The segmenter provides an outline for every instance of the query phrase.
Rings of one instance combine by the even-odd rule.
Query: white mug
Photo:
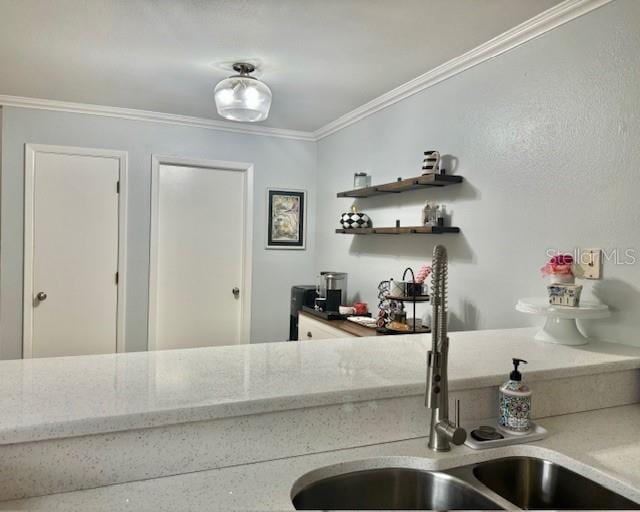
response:
[[[390,280],[390,287],[389,294],[393,296],[404,297],[406,293],[406,284],[404,281],[400,281]]]
[[[354,314],[354,310],[352,306],[346,306],[340,305],[339,308],[339,314],[344,315],[352,315]]]

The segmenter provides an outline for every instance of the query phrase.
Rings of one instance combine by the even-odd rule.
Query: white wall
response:
[[[349,272],[349,288],[374,305],[378,281],[392,276],[399,278],[404,267],[430,261],[434,243],[445,243],[450,255],[450,303],[454,330],[523,326],[535,321],[513,310],[517,298],[546,293],[539,272],[547,248],[599,247],[610,250],[632,248],[640,259],[640,211],[637,198],[640,191],[640,79],[640,1],[618,0],[502,55],[402,101],[318,142],[317,268]],[[453,224],[462,228],[461,235],[433,236],[350,236],[333,234],[340,213],[347,210],[352,201],[335,197],[337,191],[351,188],[353,171],[370,170],[378,183],[419,174],[423,150],[436,149],[458,158],[457,172],[465,177],[464,185],[358,200],[358,204],[379,226],[392,225],[397,217],[405,224],[420,222],[420,211],[426,200],[446,203],[453,213]],[[592,291],[615,311],[611,320],[594,323],[590,332],[611,339],[640,345],[640,260],[634,265],[605,264],[605,277]]]
[[[313,283],[314,219],[312,214],[307,225],[307,251],[268,251],[264,249],[266,224],[266,188],[271,187],[288,187],[308,190],[309,212],[315,209],[316,143],[265,136],[248,135],[165,124],[133,121],[98,116],[6,107],[2,111],[1,137],[2,151],[0,248],[0,359],[21,357],[22,288],[24,143],[79,146],[125,150],[129,155],[129,167],[126,342],[128,350],[145,350],[147,344],[148,282],[151,155],[155,153],[198,158],[250,162],[255,164],[253,261],[252,338],[254,342],[284,340],[288,337],[289,287],[294,284]]]
[[[129,152],[130,177],[126,343],[132,351],[146,349],[150,180],[151,153],[252,162],[256,165],[252,341],[286,340],[290,285],[313,282],[315,271],[327,269],[348,271],[351,294],[376,305],[376,283],[391,276],[399,277],[403,268],[429,262],[434,243],[446,243],[450,254],[450,300],[454,330],[528,325],[535,321],[512,310],[517,297],[544,294],[544,283],[538,272],[548,248],[600,247],[610,250],[632,249],[640,259],[640,211],[636,205],[640,182],[639,106],[640,32],[640,1],[619,0],[403,101],[315,143],[86,115],[13,108],[1,109],[0,304],[0,358],[19,357],[21,347],[23,148],[26,142],[121,149]],[[438,149],[457,158],[457,172],[465,177],[464,185],[361,200],[357,203],[373,216],[376,225],[391,225],[397,217],[405,224],[420,222],[421,209],[427,199],[447,203],[462,234],[449,236],[353,237],[334,234],[339,214],[349,208],[351,200],[335,198],[335,192],[350,188],[354,170],[370,169],[377,183],[419,174],[424,149]],[[611,339],[640,344],[640,266],[605,263],[605,277],[592,291],[614,309],[613,318],[592,324],[590,332]],[[265,189],[271,186],[309,189],[307,251],[264,251]]]

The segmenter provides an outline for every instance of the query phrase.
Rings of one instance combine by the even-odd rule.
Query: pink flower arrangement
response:
[[[423,265],[420,269],[418,273],[415,278],[415,282],[418,283],[424,283],[429,276],[431,274],[432,270],[431,266],[427,265]]]
[[[574,276],[572,268],[574,261],[573,256],[569,254],[560,254],[552,257],[541,269],[543,276],[557,275]]]

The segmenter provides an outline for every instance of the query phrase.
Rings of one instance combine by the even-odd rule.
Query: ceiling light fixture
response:
[[[265,120],[269,114],[272,98],[271,90],[265,83],[249,75],[256,70],[254,65],[247,63],[234,63],[233,68],[238,74],[222,80],[216,85],[214,95],[218,114],[227,119],[242,122],[256,122]]]

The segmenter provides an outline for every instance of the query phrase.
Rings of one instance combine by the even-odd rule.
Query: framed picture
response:
[[[306,191],[300,190],[270,189],[268,191],[267,202],[268,208],[267,249],[305,249],[306,207]]]

